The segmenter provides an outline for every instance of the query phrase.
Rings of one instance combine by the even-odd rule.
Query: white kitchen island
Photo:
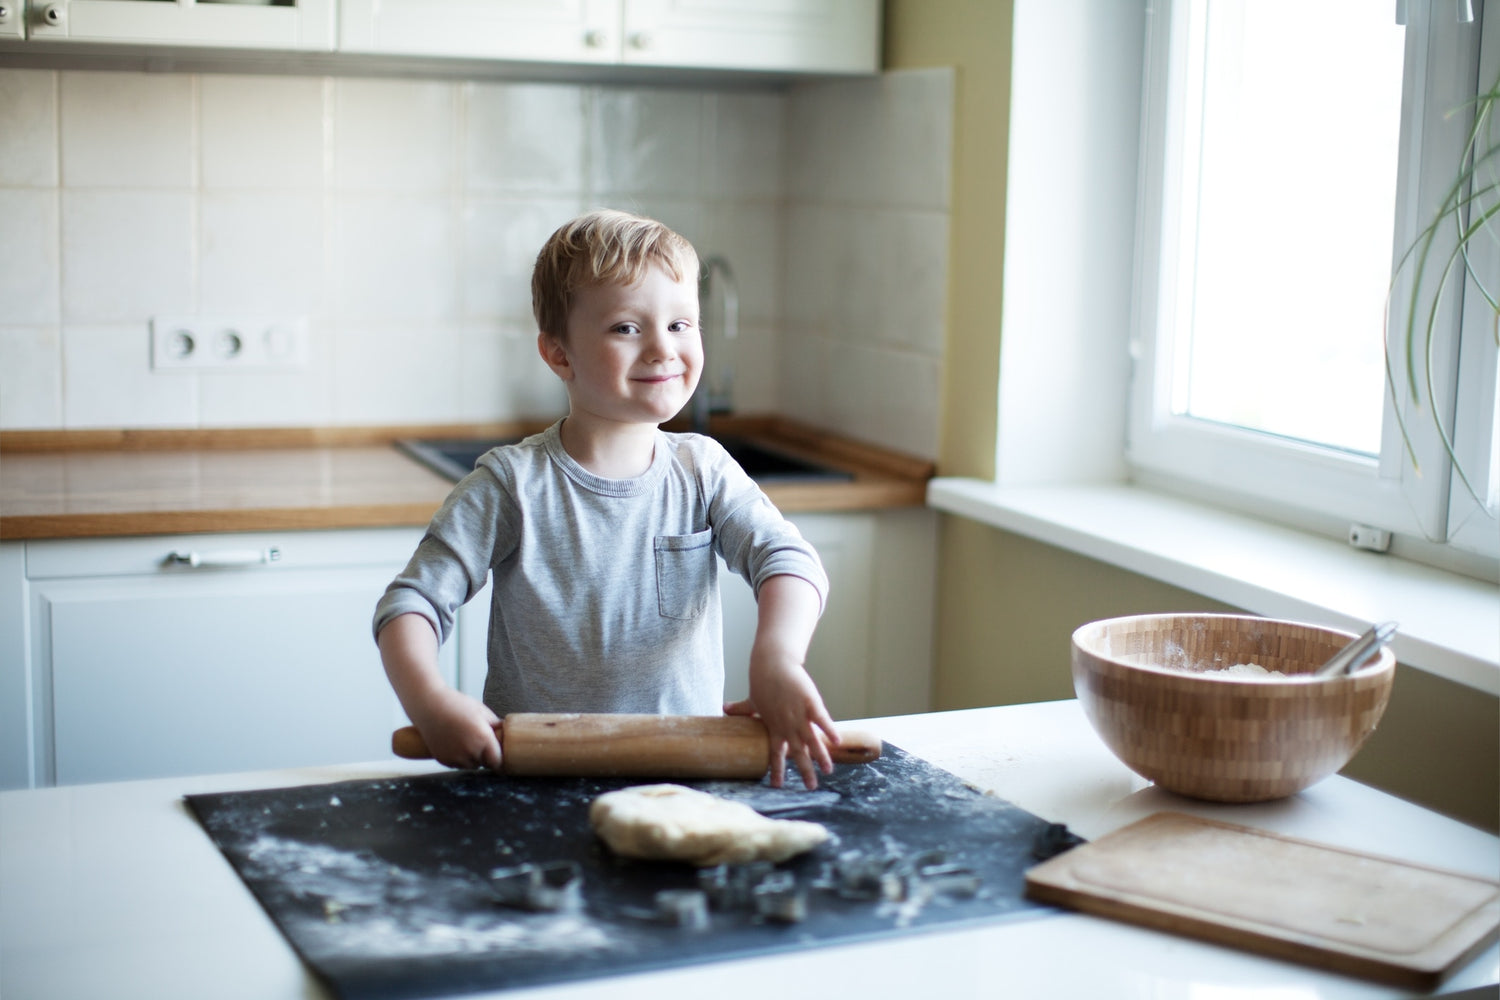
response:
[[[306,998],[326,995],[181,801],[184,794],[286,786],[427,772],[433,765],[394,761],[0,793],[0,996],[7,1000],[226,998]],[[1040,917],[750,958],[496,994],[513,1000],[593,998],[624,1000],[711,996],[716,1000],[762,1000],[769,996],[1143,998],[1154,1000],[1299,1000],[1409,996],[1404,991],[1088,916],[1060,911]],[[1500,839],[1338,776],[1286,801],[1248,806],[1199,804],[1155,789],[1120,765],[1095,736],[1075,701],[881,719],[866,724],[882,737],[1032,812],[1092,839],[1151,813],[1171,809],[1452,870],[1500,878]],[[1500,979],[1500,946],[1491,945],[1445,984],[1442,992],[1494,996]]]

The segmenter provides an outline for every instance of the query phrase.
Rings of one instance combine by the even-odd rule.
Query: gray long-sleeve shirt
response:
[[[768,577],[787,573],[809,581],[825,601],[829,583],[816,553],[716,441],[702,436],[658,431],[652,465],[641,477],[619,480],[594,476],[565,453],[558,423],[539,434],[487,453],[444,502],[405,570],[391,583],[376,607],[374,631],[401,613],[419,613],[447,640],[458,608],[494,577],[484,702],[499,715],[519,711],[720,714],[725,670],[715,553],[757,590]]]

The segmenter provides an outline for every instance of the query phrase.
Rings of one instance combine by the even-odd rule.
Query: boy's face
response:
[[[545,361],[566,384],[572,417],[633,424],[661,424],[685,407],[700,378],[703,362],[697,283],[693,275],[678,283],[659,267],[650,267],[639,283],[631,286],[603,285],[579,290],[569,314],[565,342],[541,334],[537,345]]]

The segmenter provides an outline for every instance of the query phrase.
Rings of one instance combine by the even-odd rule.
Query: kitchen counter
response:
[[[6,1000],[197,997],[209,982],[215,997],[294,998],[326,995],[181,802],[186,793],[273,787],[431,771],[434,765],[391,760],[364,764],[0,793],[0,993]],[[1371,998],[1409,995],[1391,988],[1088,916],[1061,912],[1037,919],[929,933],[498,994],[508,998],[643,1000],[695,995],[761,1000],[767,993],[880,997],[1138,997],[1156,1000]],[[1076,702],[1068,701],[876,720],[863,724],[894,743],[1010,801],[1092,839],[1159,810],[1171,809],[1458,871],[1500,878],[1500,839],[1346,779],[1333,777],[1288,800],[1244,807],[1195,803],[1155,789],[1120,765],[1093,733]],[[1489,997],[1500,979],[1500,946],[1492,945],[1445,984],[1444,993],[1481,989]]]
[[[0,540],[407,526],[424,526],[453,485],[394,449],[390,443],[402,437],[499,437],[530,433],[545,426],[542,422],[409,428],[0,432]],[[854,474],[849,482],[791,482],[767,484],[766,493],[785,513],[922,506],[933,463],[831,435],[776,417],[723,417],[714,420],[714,433],[734,433]]]

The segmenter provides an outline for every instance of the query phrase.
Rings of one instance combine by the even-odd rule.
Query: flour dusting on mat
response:
[[[1047,821],[966,785],[955,776],[890,746],[869,765],[841,765],[813,791],[771,788],[763,783],[692,782],[698,791],[745,803],[760,813],[822,824],[834,835],[826,842],[779,865],[722,865],[724,894],[693,865],[619,858],[592,832],[589,808],[601,795],[638,783],[619,779],[506,777],[460,772],[189,796],[188,805],[301,957],[341,1000],[400,1000],[549,984],[852,941],[932,927],[1044,915],[1049,908],[1024,897],[1024,877]],[[576,868],[579,903],[556,911],[518,906],[500,873],[515,873],[522,864]],[[690,926],[667,920],[660,895],[673,892],[707,898],[706,924]]]
[[[369,851],[340,849],[262,833],[246,849],[246,875],[276,881],[292,900],[319,904],[311,907],[289,906],[285,911],[306,948],[316,954],[336,951],[344,960],[366,956],[383,958],[432,957],[494,952],[570,954],[610,948],[612,942],[604,927],[576,914],[513,915],[491,905],[488,890],[462,871],[419,873],[384,860]]]

